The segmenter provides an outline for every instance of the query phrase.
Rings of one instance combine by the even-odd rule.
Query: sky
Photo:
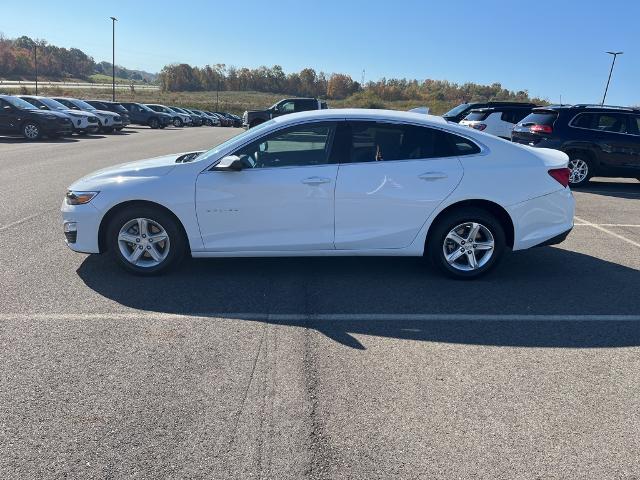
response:
[[[111,61],[111,16],[116,16],[116,65],[156,72],[168,63],[187,63],[200,66],[219,63],[241,67],[281,65],[287,73],[311,66],[317,71],[348,73],[359,82],[365,70],[365,80],[388,78],[442,79],[458,83],[471,82],[486,84],[497,82],[512,90],[528,90],[530,94],[553,102],[582,103],[601,102],[611,63],[607,50],[625,51],[617,59],[606,103],[621,105],[640,105],[640,27],[640,0],[534,0],[523,2],[508,0],[325,0],[321,1],[287,0],[232,0],[216,1],[194,0],[113,0],[106,2],[31,0],[27,4],[6,1],[0,8],[0,32],[11,38],[23,35],[46,40],[55,45],[80,48],[97,61]]]

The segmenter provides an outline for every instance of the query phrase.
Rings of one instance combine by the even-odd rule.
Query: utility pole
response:
[[[218,76],[217,82],[216,101],[216,111],[219,111],[219,98],[220,80]]]
[[[35,78],[35,95],[38,95],[38,74],[37,53],[37,43],[34,43],[34,58]]]
[[[112,16],[111,18],[112,20],[112,101],[115,102],[115,23],[118,19]]]
[[[613,55],[612,65],[611,66],[608,79],[605,90],[603,98],[601,105],[604,105],[608,90],[613,70],[617,56],[623,54],[623,51],[615,52],[608,51],[607,54]]]

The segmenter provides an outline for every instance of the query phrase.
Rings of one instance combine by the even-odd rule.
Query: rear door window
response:
[[[597,122],[595,125],[596,129],[606,132],[617,133],[627,133],[628,130],[627,125],[627,115],[621,114],[616,114],[602,113],[597,115]]]
[[[356,163],[382,161],[407,160],[423,159],[445,157],[455,155],[452,146],[447,140],[444,133],[438,130],[426,127],[378,122],[363,122],[350,122],[345,125],[350,131],[350,138],[346,146],[347,151],[341,159],[346,158],[348,163]]]

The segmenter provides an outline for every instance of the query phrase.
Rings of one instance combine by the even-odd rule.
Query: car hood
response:
[[[88,118],[96,116],[93,113],[85,111],[75,110],[69,109],[63,112],[64,113],[78,117],[83,117]]]
[[[128,180],[136,178],[146,178],[163,176],[167,174],[176,167],[176,159],[184,154],[182,153],[125,163],[96,171],[80,179],[70,186],[70,189],[83,191],[99,190],[103,185],[114,183],[122,183]]]
[[[114,117],[119,116],[119,114],[109,111],[100,110],[96,110],[88,113],[90,113],[110,117]]]
[[[68,119],[70,117],[65,113],[56,111],[48,110],[44,110],[34,109],[32,110],[28,110],[28,112],[38,115],[49,116],[53,115],[55,117]]]

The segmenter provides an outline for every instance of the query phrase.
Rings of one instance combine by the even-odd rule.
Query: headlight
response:
[[[71,191],[67,191],[65,198],[67,204],[72,205],[79,205],[88,203],[100,192],[91,192]]]

